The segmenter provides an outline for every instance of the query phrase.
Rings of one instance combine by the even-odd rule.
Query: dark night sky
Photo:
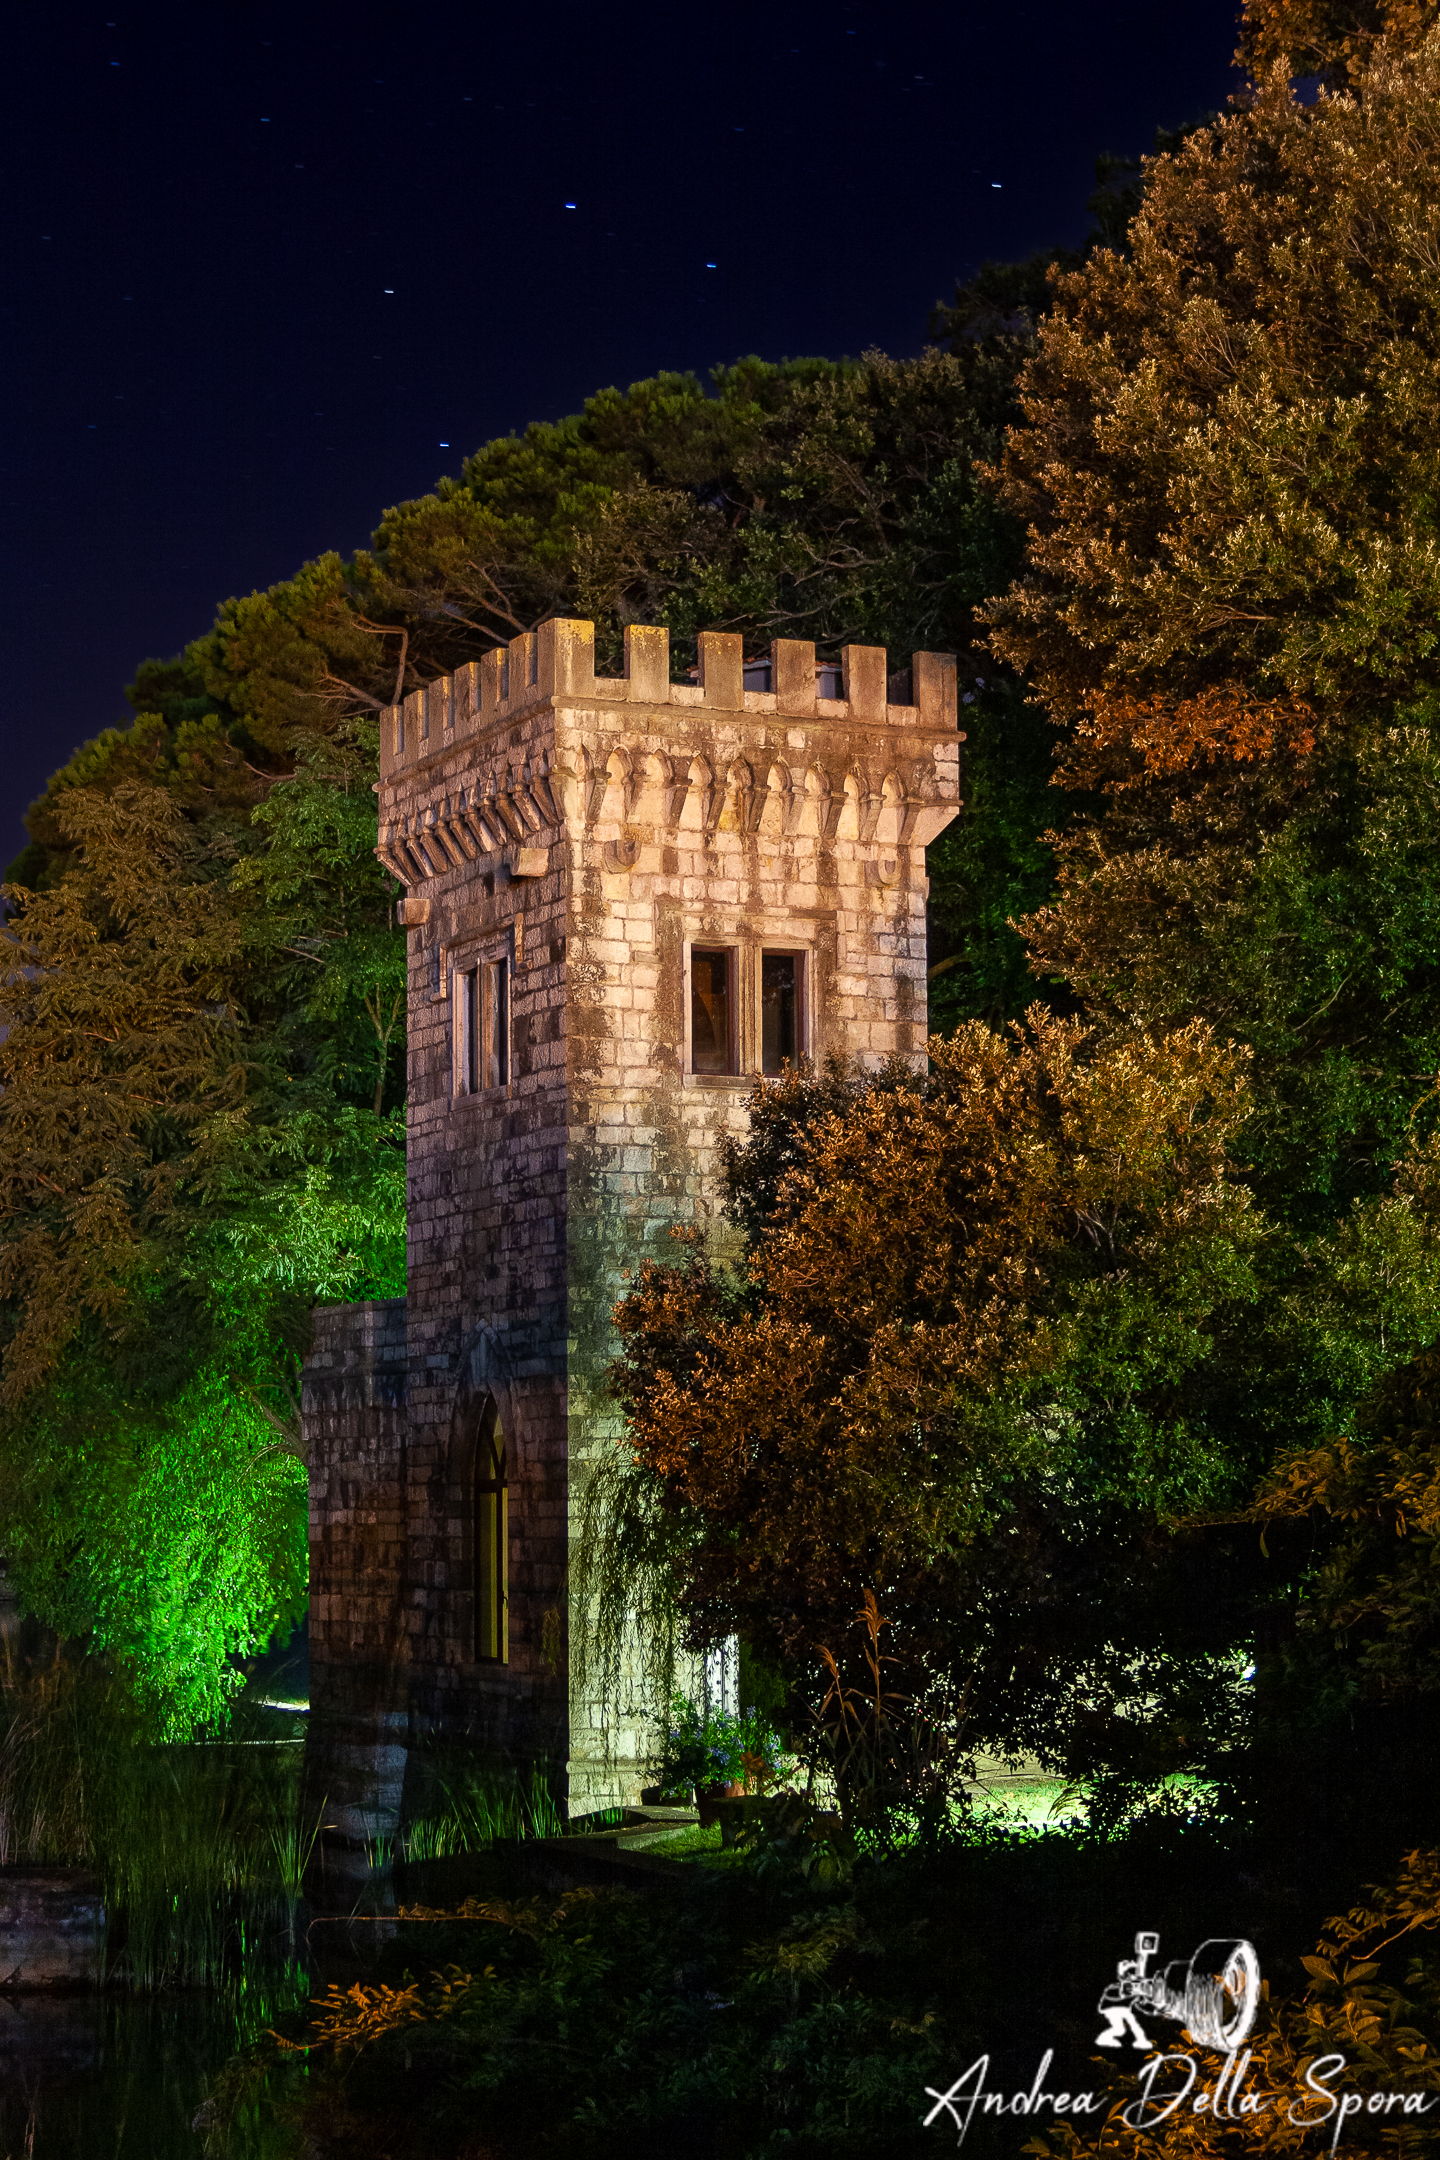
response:
[[[122,689],[142,656],[172,652],[208,626],[218,599],[283,578],[322,548],[362,545],[385,505],[418,494],[488,436],[571,411],[596,387],[738,356],[918,349],[930,304],[979,261],[1080,239],[1095,153],[1148,147],[1155,131],[1225,102],[1237,0],[783,0],[718,6],[472,5],[96,5],[40,0],[9,15],[4,303],[5,787],[0,863],[22,845],[22,811],[77,742],[128,716]]]

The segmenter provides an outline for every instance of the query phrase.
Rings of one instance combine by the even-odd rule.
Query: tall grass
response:
[[[428,1763],[427,1805],[400,1833],[401,1857],[410,1862],[423,1862],[483,1851],[500,1841],[562,1835],[566,1825],[543,1770],[536,1768],[524,1773],[502,1770],[457,1751],[431,1752]]]
[[[303,1742],[265,1743],[239,1721],[228,1738],[202,1745],[156,1744],[121,1679],[97,1660],[50,1652],[26,1658],[11,1644],[0,1646],[0,1863],[85,1865],[101,1876],[107,1906],[107,1976],[138,1990],[210,1984],[293,1955],[305,1874],[325,1819],[302,1794]],[[542,1770],[504,1770],[462,1746],[433,1743],[421,1750],[421,1803],[392,1850],[412,1863],[483,1851],[500,1841],[561,1834],[567,1826]],[[393,1856],[388,1842],[370,1852],[373,1865]]]
[[[26,1660],[8,1644],[0,1655],[0,1864],[88,1865],[102,1878],[107,1911],[106,1956],[110,1977],[140,1989],[207,1983],[235,1973],[263,1946],[272,1957],[281,1931],[292,1945],[304,1866],[321,1825],[302,1816],[300,1744],[155,1745],[120,1680],[97,1661],[60,1653]]]

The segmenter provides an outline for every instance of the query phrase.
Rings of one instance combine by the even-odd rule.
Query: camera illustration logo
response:
[[[1248,1940],[1217,1938],[1204,1941],[1187,1961],[1174,1961],[1162,1970],[1149,1968],[1159,1948],[1159,1933],[1143,1931],[1135,1936],[1135,1956],[1118,1962],[1116,1978],[1104,1988],[1097,2007],[1106,2021],[1095,2043],[1104,2048],[1121,2048],[1128,2033],[1132,2047],[1149,2052],[1156,2047],[1140,2021],[1140,2012],[1183,2025],[1198,2046],[1227,2054],[1242,2047],[1253,2027],[1260,2005],[1260,1968],[1255,1949]]]

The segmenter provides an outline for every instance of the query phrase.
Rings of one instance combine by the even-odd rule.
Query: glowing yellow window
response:
[[[508,1489],[504,1439],[497,1412],[478,1443],[475,1484],[475,1572],[476,1656],[479,1661],[508,1663]]]

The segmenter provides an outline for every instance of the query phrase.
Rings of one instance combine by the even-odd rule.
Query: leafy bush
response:
[[[1346,2052],[1362,2089],[1435,2090],[1439,2000],[1433,1964],[1408,1955],[1440,1922],[1440,1862],[1412,1854],[1397,1885],[1324,1922],[1338,1885],[1251,1871],[1266,1864],[1230,1830],[1155,1810],[1118,1833],[1011,1832],[974,1822],[923,1850],[869,1852],[821,1818],[793,1819],[746,1854],[706,1855],[643,1875],[643,1892],[585,1889],[521,1895],[514,1877],[450,1910],[407,1906],[390,1949],[232,2067],[218,2096],[214,2151],[223,2154],[226,2110],[265,2090],[311,2160],[469,2160],[477,2153],[599,2156],[676,2146],[703,2160],[816,2160],[821,2154],[893,2157],[954,2147],[945,2124],[921,2137],[927,2087],[943,2090],[981,2051],[992,2050],[994,2086],[1028,2086],[1047,2047],[1073,2087],[1099,2091],[1116,2066],[1089,2070],[1097,1993],[1113,1954],[1117,1914],[1137,1912],[1168,1941],[1194,1936],[1197,1914],[1257,1939],[1275,1995],[1253,2045],[1266,2080],[1293,2086],[1317,2054]],[[1246,2150],[1239,2126],[1177,2115],[1172,2144],[1129,2140],[1096,2116],[1083,2143],[1033,2146],[1048,2159],[1225,2160]],[[966,2160],[1014,2160],[1024,2127],[975,2121]],[[1302,1962],[1286,1947],[1318,1936],[1319,1954]],[[1325,2150],[1313,2131],[1298,2152]]]

